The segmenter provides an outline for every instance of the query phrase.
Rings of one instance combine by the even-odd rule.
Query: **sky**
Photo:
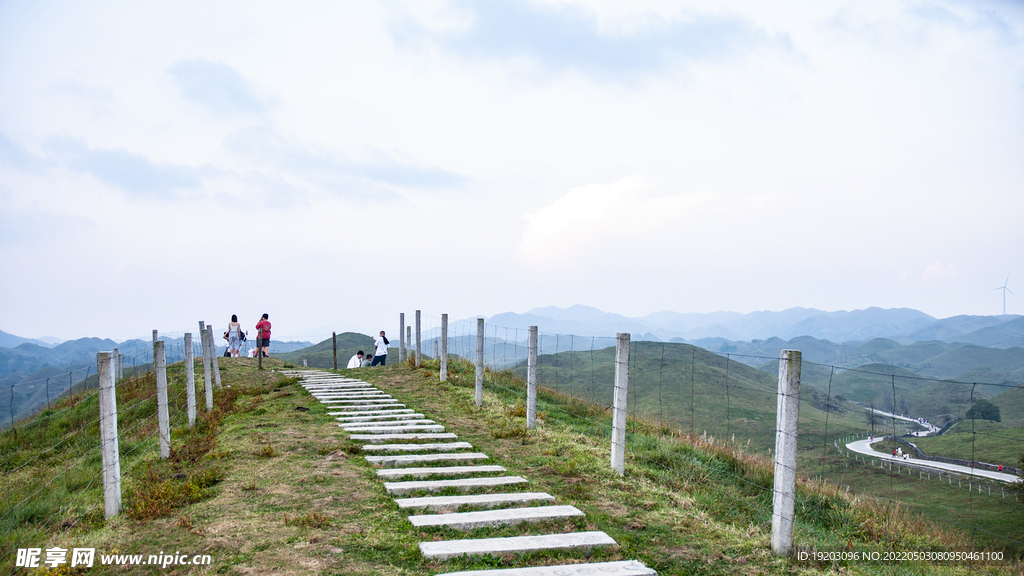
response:
[[[832,310],[909,307],[937,316],[1001,314],[1003,282],[1008,282],[1007,313],[1024,314],[1024,5],[1018,2],[682,2],[638,1],[336,2],[0,2],[0,330],[26,337],[124,339],[194,329],[200,319],[222,327],[234,313],[246,327],[268,312],[277,339],[321,340],[335,332],[397,330],[399,312],[464,318],[578,303],[633,317],[664,310],[687,312],[781,310],[798,306]]]

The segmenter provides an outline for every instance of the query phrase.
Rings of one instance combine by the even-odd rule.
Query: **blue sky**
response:
[[[662,310],[686,312],[777,310],[798,306],[845,310],[874,306],[915,308],[936,316],[1000,313],[1002,281],[1024,282],[1024,226],[1024,8],[1016,2],[763,3],[753,2],[566,1],[327,3],[140,3],[0,2],[0,257],[8,270],[0,279],[0,330],[24,336],[125,338],[192,328],[200,319],[220,324],[233,313],[249,324],[268,311],[282,337],[321,339],[334,330],[375,331],[395,324],[398,312],[450,313],[454,318],[581,303],[632,317]],[[1024,314],[1024,302],[1009,297],[1007,312]]]

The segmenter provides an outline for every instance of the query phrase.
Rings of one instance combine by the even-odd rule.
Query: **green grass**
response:
[[[968,573],[966,566],[945,568],[920,564],[815,565],[777,558],[768,550],[772,475],[770,463],[740,441],[711,442],[709,435],[680,433],[667,423],[635,418],[628,423],[627,475],[619,477],[609,467],[610,415],[605,407],[544,389],[539,396],[539,428],[526,431],[522,407],[524,383],[509,372],[487,373],[483,408],[473,402],[473,365],[453,360],[448,383],[438,383],[436,361],[416,370],[405,364],[350,372],[383,388],[408,405],[443,423],[511,473],[529,478],[528,490],[546,491],[586,512],[586,519],[525,526],[482,529],[463,534],[443,529],[414,529],[353,443],[321,406],[296,383],[274,371],[285,366],[279,358],[264,359],[265,372],[256,372],[253,359],[220,359],[226,390],[217,392],[219,415],[215,436],[198,431],[187,441],[183,435],[172,439],[182,464],[157,459],[154,446],[137,439],[140,462],[125,474],[130,486],[149,487],[150,496],[132,494],[127,502],[152,502],[153,508],[144,514],[123,514],[106,523],[100,515],[71,526],[37,520],[35,535],[5,536],[14,546],[96,546],[98,551],[147,554],[174,549],[213,556],[212,573],[404,575],[425,576],[447,571],[637,558],[664,574],[827,574]],[[810,478],[802,478],[798,485],[796,542],[801,549],[850,547],[877,550],[966,546],[969,536],[928,521],[904,507],[854,496]],[[581,529],[606,531],[620,546],[586,552],[557,552],[436,562],[425,561],[418,552],[419,541],[455,537],[506,536]],[[71,452],[41,456],[22,470],[34,469],[36,462],[52,458],[51,467],[33,471],[40,478],[65,468]],[[68,496],[98,499],[83,476],[67,474]],[[38,517],[44,519],[67,504],[40,499],[24,508],[39,507]],[[154,573],[143,568],[121,569],[95,567],[89,573]],[[1006,564],[992,573],[1019,573],[1021,564]],[[13,462],[26,463],[24,455],[2,452]],[[21,450],[33,450],[32,442],[22,439]]]
[[[973,421],[968,420],[958,422],[943,436],[918,438],[911,440],[927,455],[979,461],[1016,467],[1019,456],[1024,447],[1024,429],[1006,427],[1001,424],[985,420],[977,420]]]

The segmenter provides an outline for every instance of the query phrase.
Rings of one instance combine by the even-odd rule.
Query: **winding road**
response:
[[[921,468],[927,468],[952,472],[966,476],[983,477],[1009,483],[1013,483],[1019,479],[1016,475],[992,471],[977,469],[966,466],[913,458],[907,460],[887,454],[875,451],[870,445],[883,440],[880,436],[873,439],[858,440],[844,445],[851,451],[877,458],[882,461],[890,461]]]

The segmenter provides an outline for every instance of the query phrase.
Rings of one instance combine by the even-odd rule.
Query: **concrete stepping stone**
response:
[[[545,501],[554,503],[555,499],[551,494],[540,492],[522,492],[520,493],[506,493],[452,496],[436,496],[405,498],[394,499],[400,509],[426,509],[436,511],[453,511],[464,505],[492,508],[514,504],[538,503]]]
[[[340,412],[328,412],[328,415],[339,416],[343,415],[346,416],[364,416],[375,415],[398,414],[404,414],[413,413],[413,409],[394,409],[392,410],[378,410],[362,411]]]
[[[308,386],[304,386],[309,392],[326,392],[341,391],[358,390],[377,389],[374,385],[364,382],[347,382],[343,383],[338,383],[318,385]]]
[[[444,527],[460,530],[467,530],[483,527],[503,525],[513,525],[526,522],[533,522],[585,516],[583,512],[573,506],[562,505],[560,506],[547,506],[480,511],[457,513],[415,515],[409,516],[409,521],[416,527]]]
[[[424,414],[408,413],[406,414],[394,414],[378,415],[356,416],[346,416],[334,418],[338,421],[351,423],[356,422],[392,421],[397,421],[413,419],[424,419]]]
[[[326,388],[309,390],[310,394],[319,395],[346,394],[375,393],[383,393],[383,391],[370,385],[364,386],[360,385],[358,386],[352,386],[333,388]]]
[[[398,431],[403,432],[411,432],[415,431],[424,432],[444,432],[445,428],[441,425],[433,424],[435,425],[415,425],[398,427],[394,426],[378,426],[362,428],[358,428],[352,431],[358,432],[373,433],[390,433]],[[344,426],[342,423],[337,426]]]
[[[338,384],[318,386],[303,387],[308,391],[312,393],[319,393],[342,392],[349,391],[372,390],[379,390],[368,383],[349,383],[347,384]]]
[[[506,470],[503,466],[495,465],[483,465],[479,466],[456,466],[434,467],[394,468],[378,470],[376,473],[378,477],[394,479],[407,476],[422,477],[433,475],[462,475],[490,473],[499,472],[505,472]]]
[[[473,445],[467,442],[452,442],[448,443],[434,443],[412,444],[378,444],[364,445],[361,450],[368,451],[437,451],[441,452],[452,451],[463,449],[472,449]]]
[[[517,476],[504,476],[500,477],[465,478],[461,479],[426,481],[384,482],[387,493],[400,496],[419,491],[435,492],[447,489],[454,489],[459,491],[466,492],[476,489],[526,483],[527,479]]]
[[[387,455],[379,456],[365,456],[366,460],[372,464],[377,464],[388,467],[420,463],[432,463],[457,461],[469,461],[484,460],[488,459],[488,455],[481,453],[444,453],[440,454]]]
[[[657,572],[647,567],[642,563],[634,560],[624,561],[534,567],[505,569],[477,570],[444,573],[436,576],[576,576],[595,575],[599,574],[603,576],[657,576]]]
[[[440,560],[463,556],[494,555],[509,553],[578,548],[588,549],[593,547],[615,545],[616,541],[602,531],[583,532],[532,536],[497,538],[455,540],[432,542],[420,542],[419,547],[424,558]]]
[[[435,421],[428,419],[413,419],[415,420],[410,420],[387,422],[365,422],[345,423],[339,424],[343,429],[349,431],[358,431],[360,428],[368,426],[389,426],[397,428],[409,425],[427,425],[436,424]]]
[[[375,393],[371,394],[352,394],[323,396],[313,396],[317,399],[324,403],[329,402],[351,400],[384,400],[393,399],[393,397],[386,394]]]
[[[327,404],[336,404],[352,406],[371,404],[384,404],[397,403],[397,399],[389,399],[383,398],[379,399],[373,398],[369,398],[365,399],[352,399],[326,400],[322,399],[321,402]]]
[[[387,434],[351,434],[350,439],[354,441],[369,442],[367,443],[378,444],[394,441],[415,440],[442,440],[449,439],[454,440],[458,438],[455,433],[409,433]]]
[[[359,405],[330,405],[329,403],[325,403],[329,409],[340,410],[370,410],[385,409],[404,408],[405,404],[398,403],[394,404],[381,404]]]
[[[341,400],[350,399],[355,400],[380,397],[381,398],[392,398],[391,395],[380,392],[366,391],[368,392],[352,393],[337,393],[313,395],[316,398],[322,400]]]

